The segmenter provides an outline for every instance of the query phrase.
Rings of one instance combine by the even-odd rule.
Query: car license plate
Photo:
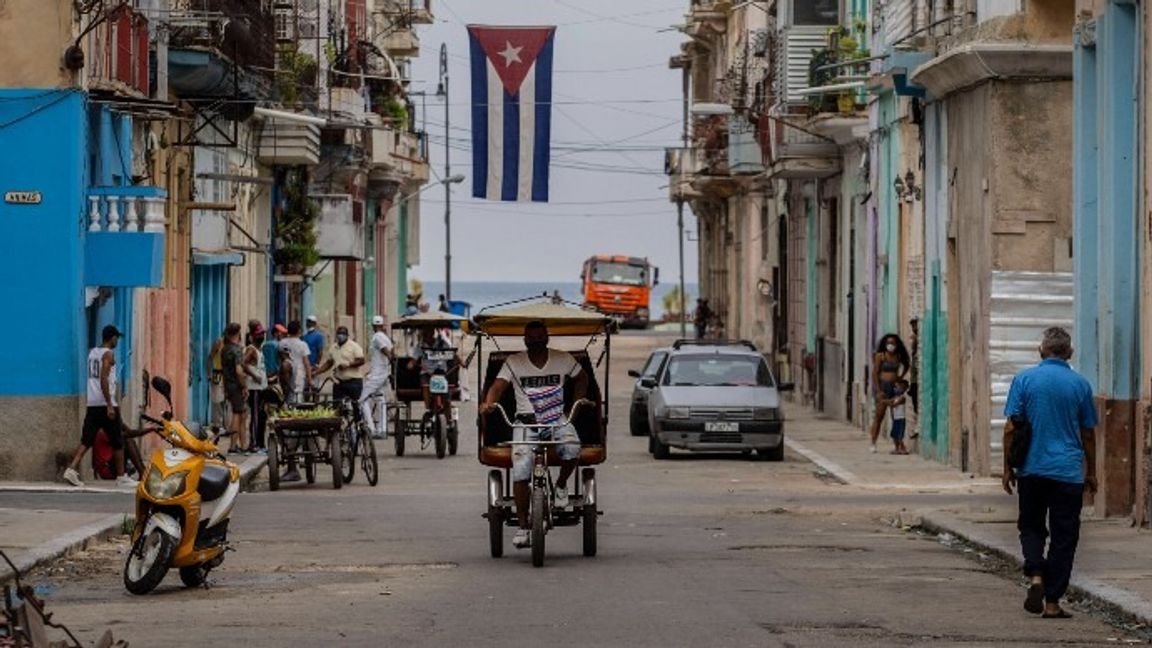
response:
[[[429,387],[431,394],[447,394],[449,390],[449,384],[447,378],[443,376],[433,375],[430,380]]]
[[[739,432],[739,423],[733,422],[705,422],[704,426],[704,430],[708,432]]]

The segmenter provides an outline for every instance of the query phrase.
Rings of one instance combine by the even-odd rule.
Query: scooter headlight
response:
[[[188,471],[182,471],[171,474],[165,478],[159,470],[152,469],[145,480],[145,490],[149,495],[158,500],[166,500],[175,497],[184,491],[188,474]]]

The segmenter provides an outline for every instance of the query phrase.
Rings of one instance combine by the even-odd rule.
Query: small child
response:
[[[909,387],[909,382],[903,379],[896,380],[894,394],[888,403],[892,416],[890,435],[894,443],[894,449],[893,454],[902,455],[909,454],[904,442],[906,423],[906,397]]]

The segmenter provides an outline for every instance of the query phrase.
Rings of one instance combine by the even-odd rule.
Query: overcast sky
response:
[[[440,43],[447,43],[450,55],[452,171],[468,175],[467,183],[454,187],[452,205],[453,281],[574,281],[585,258],[600,253],[646,256],[662,269],[662,277],[672,281],[678,269],[675,205],[668,202],[667,178],[663,174],[663,147],[678,145],[681,131],[680,73],[666,66],[684,36],[663,29],[682,22],[689,0],[432,0],[436,24],[418,27],[423,50],[413,65],[413,89],[435,93]],[[509,203],[471,199],[470,84],[466,23],[497,25],[556,25],[550,203]],[[443,189],[438,186],[423,193],[421,263],[411,274],[426,281],[444,279]],[[431,133],[433,181],[444,173],[444,106],[440,99],[428,96],[426,129]],[[696,281],[696,243],[686,239],[686,280]],[[686,207],[686,229],[695,237],[695,219]]]

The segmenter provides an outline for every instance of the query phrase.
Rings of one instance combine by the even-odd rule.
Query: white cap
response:
[[[381,326],[385,324],[384,316],[377,315],[372,318],[372,326]]]
[[[306,317],[306,322],[309,322],[314,323],[318,322],[317,317],[314,315],[310,315]]]

